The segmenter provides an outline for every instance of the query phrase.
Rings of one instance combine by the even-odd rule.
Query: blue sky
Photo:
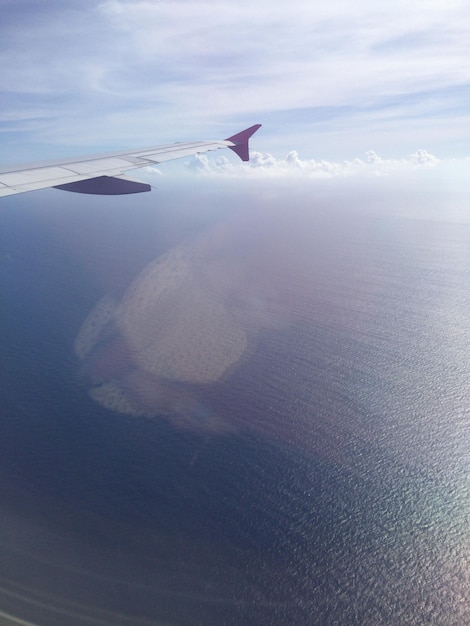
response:
[[[371,0],[331,0],[319,3],[295,0],[289,2],[214,0],[129,1],[125,0],[47,2],[3,0],[0,30],[0,49],[2,70],[0,123],[2,164],[193,139],[223,138],[253,123],[263,123],[263,129],[255,138],[255,149],[281,160],[294,150],[301,159],[334,162],[364,158],[370,149],[385,159],[404,159],[422,149],[440,159],[470,157],[470,5],[464,0],[398,0],[386,4]]]

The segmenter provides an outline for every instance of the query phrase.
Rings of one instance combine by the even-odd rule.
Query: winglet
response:
[[[261,126],[261,124],[257,124],[226,139],[226,141],[234,142],[234,146],[227,146],[240,157],[242,161],[249,161],[249,144],[248,146],[249,139]]]

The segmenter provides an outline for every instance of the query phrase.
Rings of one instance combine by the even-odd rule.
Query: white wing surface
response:
[[[82,193],[105,195],[118,195],[150,191],[151,185],[127,178],[124,173],[130,170],[223,148],[230,148],[244,161],[249,160],[248,140],[262,125],[257,124],[225,140],[178,143],[142,149],[115,152],[106,154],[21,165],[8,168],[0,168],[0,197],[52,187],[67,191]]]

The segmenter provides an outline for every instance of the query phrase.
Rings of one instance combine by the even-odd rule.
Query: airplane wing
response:
[[[36,163],[0,169],[0,197],[52,187],[63,190],[81,193],[105,195],[118,195],[150,191],[151,185],[127,178],[123,173],[130,170],[144,167],[205,152],[229,147],[244,161],[249,161],[248,139],[261,127],[257,124],[224,140],[178,143],[142,149],[123,151],[91,156]]]

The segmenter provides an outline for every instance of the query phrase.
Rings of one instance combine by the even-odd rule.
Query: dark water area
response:
[[[91,200],[47,191],[6,202],[0,214],[0,376],[0,622],[46,625],[133,624],[215,625],[408,624],[461,625],[469,622],[470,533],[469,528],[470,220],[463,201],[445,197],[426,214],[416,193],[397,193],[382,206],[372,194],[345,191],[332,202],[326,194],[254,191],[226,193],[170,189],[143,199]],[[73,346],[82,323],[105,292],[119,298],[146,264],[181,243],[207,237],[218,264],[223,250],[227,282],[246,281],[269,301],[266,319],[240,363],[199,395],[210,409],[233,427],[222,433],[180,427],[162,417],[140,417],[107,409],[89,396]],[[299,205],[286,219],[271,218],[290,202]],[[214,244],[212,234],[225,222],[230,226]]]

